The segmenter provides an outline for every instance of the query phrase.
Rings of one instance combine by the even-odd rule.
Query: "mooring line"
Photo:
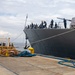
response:
[[[38,40],[30,43],[33,44],[38,43],[43,41],[47,41],[46,40],[54,38],[60,36],[67,34],[71,32],[75,31],[75,29],[74,29],[67,31],[56,35],[48,37],[44,39]]]

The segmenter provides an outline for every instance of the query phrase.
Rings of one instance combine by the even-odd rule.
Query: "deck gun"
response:
[[[66,29],[67,27],[67,21],[71,21],[70,22],[73,20],[62,18],[57,17],[57,19],[59,19],[63,20],[64,26]]]
[[[69,19],[61,18],[57,17],[57,19],[65,20],[64,19],[67,21],[73,21]]]

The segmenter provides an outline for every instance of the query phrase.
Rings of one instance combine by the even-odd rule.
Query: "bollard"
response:
[[[34,54],[34,48],[30,47],[27,49],[31,51],[31,54]]]

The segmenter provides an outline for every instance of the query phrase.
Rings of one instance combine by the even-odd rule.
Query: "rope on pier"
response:
[[[59,64],[70,67],[75,68],[75,61],[71,60],[70,60],[64,59],[66,60],[60,61],[57,63]],[[71,65],[70,66],[70,64],[71,64]]]
[[[65,58],[57,57],[49,55],[38,54],[36,55],[42,56],[47,58],[51,58],[59,60],[62,60],[57,63],[59,64],[70,67],[75,68],[75,60]],[[71,64],[71,65],[70,66],[70,64]]]

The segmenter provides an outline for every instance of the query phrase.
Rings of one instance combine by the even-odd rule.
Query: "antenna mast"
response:
[[[24,29],[25,29],[28,17],[28,13],[26,16],[25,23]]]
[[[26,39],[24,50],[25,49],[27,48],[27,43],[28,37],[27,39],[27,34],[25,32],[26,37],[25,35]],[[25,24],[24,31],[26,26],[28,15],[27,13],[25,21]]]

